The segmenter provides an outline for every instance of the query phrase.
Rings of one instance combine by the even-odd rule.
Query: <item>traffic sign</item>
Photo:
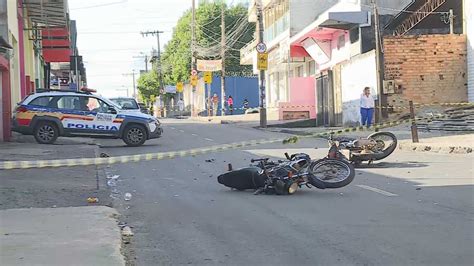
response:
[[[198,80],[198,76],[196,75],[192,75],[190,81],[191,85],[193,86],[197,86]]]
[[[257,52],[260,53],[265,53],[267,50],[266,44],[262,42],[260,43],[258,43],[256,47]]]
[[[181,93],[181,91],[182,93],[184,89],[184,85],[183,82],[179,82],[176,84],[176,88],[177,92]]]
[[[204,82],[208,84],[211,84],[212,82],[212,72],[208,71],[204,72]]]
[[[268,53],[259,53],[257,56],[257,69],[260,70],[267,70],[268,68]]]
[[[196,76],[198,74],[197,70],[193,69],[192,68],[191,74],[192,76]]]

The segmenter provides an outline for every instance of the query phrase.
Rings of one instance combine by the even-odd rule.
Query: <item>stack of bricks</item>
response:
[[[390,36],[384,37],[385,80],[395,80],[397,87],[394,94],[388,95],[388,104],[392,106],[408,106],[408,101],[412,100],[415,103],[458,102],[463,102],[467,101],[467,92],[466,35],[451,34],[449,35],[430,35]]]

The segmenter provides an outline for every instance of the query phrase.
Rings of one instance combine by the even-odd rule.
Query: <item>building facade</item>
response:
[[[75,41],[75,31],[70,31],[76,27],[70,23],[68,12],[68,5],[66,0],[45,0],[41,1],[35,0],[0,0],[0,64],[1,86],[0,94],[2,115],[0,119],[0,141],[9,140],[11,136],[10,121],[13,109],[25,96],[39,88],[54,88],[51,77],[55,69],[60,69],[64,84],[63,88],[78,88],[85,83],[85,70],[79,56]],[[74,58],[78,58],[78,63],[72,66],[71,62]],[[56,35],[57,31],[61,31],[62,35]],[[82,77],[75,73],[83,73]],[[63,65],[54,65],[61,62]]]
[[[331,126],[345,124],[356,124],[360,121],[359,100],[364,87],[370,87],[376,101],[386,105],[390,93],[382,92],[384,88],[379,88],[377,80],[373,7],[372,0],[298,1],[274,1],[262,1],[265,36],[269,54],[269,67],[266,73],[266,102],[270,112],[277,110],[280,119],[315,118],[317,125]],[[396,27],[410,19],[411,15],[423,14],[424,16],[407,30],[404,34],[449,34],[449,26],[441,18],[450,8],[455,12],[454,33],[461,34],[463,17],[461,0],[442,1],[434,0],[378,0],[378,7],[381,35],[393,35]],[[256,55],[255,46],[257,42],[253,41],[241,49],[241,64],[256,64]],[[258,2],[249,5],[249,21],[256,21],[256,10]],[[466,16],[465,25],[470,21]],[[469,26],[464,26],[465,30],[469,31]],[[468,44],[468,62],[470,53]]]

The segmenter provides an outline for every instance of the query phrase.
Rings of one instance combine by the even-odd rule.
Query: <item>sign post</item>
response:
[[[213,110],[213,106],[211,109],[211,89],[210,85],[212,82],[212,72],[208,71],[204,72],[204,82],[206,83],[208,99],[208,116],[211,116],[213,112],[216,112],[216,110]]]

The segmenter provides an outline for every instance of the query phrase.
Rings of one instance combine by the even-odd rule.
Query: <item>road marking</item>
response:
[[[205,140],[210,141],[215,141],[212,139],[208,138],[204,138]]]
[[[386,196],[398,196],[398,195],[393,193],[376,188],[364,185],[355,185],[361,188],[375,192]]]
[[[184,133],[184,132],[185,131],[180,129],[179,132]]]

